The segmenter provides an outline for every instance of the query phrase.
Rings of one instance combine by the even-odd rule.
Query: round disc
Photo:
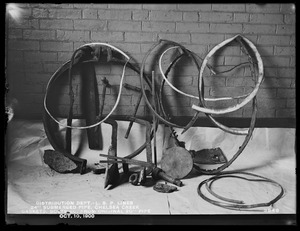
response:
[[[173,147],[168,149],[167,149],[163,156],[161,160],[161,167],[164,172],[168,175],[172,177],[177,179],[181,179],[188,175],[191,172],[193,168],[193,160],[191,154],[185,149],[181,147]]]

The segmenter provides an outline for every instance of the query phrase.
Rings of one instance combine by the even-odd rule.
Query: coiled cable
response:
[[[227,209],[238,210],[245,210],[249,211],[249,209],[261,207],[267,207],[272,205],[284,196],[284,188],[278,183],[273,180],[256,174],[246,172],[234,171],[226,171],[228,172],[223,172],[216,175],[201,182],[198,186],[197,191],[200,197],[206,201],[217,206],[222,207]],[[241,200],[237,200],[229,198],[224,197],[219,195],[212,190],[212,183],[223,178],[236,178],[243,179],[248,181],[267,182],[272,184],[280,188],[280,191],[278,195],[270,201],[261,203],[253,204],[245,204],[245,202]],[[203,185],[206,185],[207,190],[209,193],[222,201],[218,201],[210,198],[205,195],[204,194],[201,189]],[[250,179],[245,177],[237,176],[236,174],[251,176],[259,179]],[[263,211],[262,209],[257,211]]]

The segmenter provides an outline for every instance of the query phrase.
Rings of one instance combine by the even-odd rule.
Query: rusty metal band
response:
[[[172,46],[174,47],[170,47],[164,51],[161,55],[159,59],[159,69],[161,73],[162,77],[172,89],[182,95],[192,98],[199,99],[199,96],[192,95],[182,91],[177,88],[170,82],[168,80],[166,77],[162,68],[162,59],[163,57],[169,50],[181,48],[177,46]],[[227,100],[236,99],[247,97],[250,93],[244,95],[231,97],[227,97],[209,98],[205,98],[206,101],[223,101]],[[243,63],[241,64],[236,66],[226,71],[227,72],[228,72],[234,69],[239,66],[246,64],[247,63]],[[214,74],[218,74],[218,72],[216,72],[210,67],[211,72]],[[194,55],[194,53],[190,51],[190,52]],[[206,65],[208,65],[207,63]],[[222,73],[224,73],[223,71]]]
[[[184,53],[189,54],[191,53],[183,46],[175,42],[167,40],[160,40],[150,48],[144,57],[142,63],[140,72],[141,88],[144,98],[145,102],[151,111],[158,119],[166,125],[173,127],[181,128],[185,128],[187,126],[182,126],[171,122],[165,118],[155,110],[149,101],[146,94],[144,85],[143,84],[144,79],[145,79],[144,75],[145,64],[147,59],[154,49],[164,42],[170,45],[175,45],[180,47]],[[191,56],[193,60],[194,63],[198,66],[197,62],[194,56]]]
[[[242,144],[239,148],[238,150],[228,162],[215,169],[208,170],[206,169],[202,169],[198,166],[194,165],[194,167],[199,173],[204,174],[216,174],[222,171],[226,168],[230,166],[238,157],[243,151],[248,143],[253,133],[255,126],[256,117],[257,111],[257,102],[256,95],[252,100],[252,108],[253,108],[250,125],[248,132]]]
[[[233,112],[239,109],[251,101],[256,95],[263,80],[263,63],[260,55],[257,49],[253,43],[249,40],[241,35],[237,35],[224,41],[216,46],[207,54],[202,63],[200,71],[199,76],[198,86],[199,92],[202,87],[202,83],[203,73],[207,63],[210,57],[221,48],[234,40],[237,40],[240,44],[242,39],[252,50],[254,53],[256,61],[257,61],[258,71],[257,81],[253,90],[248,96],[239,103],[237,105],[222,109],[216,110],[218,109],[210,109],[205,107],[193,105],[192,108],[198,111],[205,112],[203,113],[218,114],[223,114]]]
[[[92,43],[90,44],[86,44],[78,48],[77,49],[73,54],[78,52],[78,50],[81,50],[87,47],[88,47],[92,48],[96,50],[98,45],[99,46],[106,46],[115,50],[121,54],[121,55],[127,59],[127,60],[124,65],[120,82],[120,86],[118,96],[115,104],[110,112],[105,118],[98,122],[92,125],[79,127],[75,127],[68,125],[62,124],[52,116],[47,107],[47,89],[49,88],[49,84],[54,77],[56,76],[56,71],[54,74],[50,79],[47,85],[46,89],[46,93],[44,99],[44,108],[48,114],[55,122],[64,127],[78,129],[84,129],[96,127],[106,120],[113,112],[116,108],[119,102],[121,95],[122,88],[125,75],[125,71],[126,67],[130,60],[130,57],[124,53],[124,52],[113,46],[108,44],[102,43]],[[72,94],[72,87],[70,87],[70,97]],[[71,67],[75,64],[73,62],[71,59],[71,64],[70,62]],[[71,72],[71,68],[69,70],[69,77],[70,79]],[[71,102],[71,106],[72,106],[72,100]],[[71,111],[71,107],[70,107],[70,113]],[[70,82],[71,84],[71,79]]]
[[[74,94],[72,84],[72,74],[74,59],[75,55],[81,50],[79,49],[77,49],[72,55],[69,66],[68,76],[69,82],[69,90],[70,104],[69,111],[67,119],[67,125],[70,126],[72,125],[73,112],[74,98]],[[68,127],[66,131],[66,138],[65,136],[66,142],[66,151],[70,153],[71,153],[71,136],[72,132],[71,128]]]
[[[252,91],[253,96],[253,108],[250,125],[250,128],[246,131],[239,129],[229,129],[211,117],[212,122],[216,124],[219,128],[232,134],[241,135],[246,135],[245,140],[246,143],[248,143],[247,138],[250,132],[250,137],[251,135],[255,125],[257,106],[256,96],[257,90],[256,92]],[[203,75],[203,71],[199,74],[198,81],[198,89],[199,101],[199,106],[205,108],[204,91],[204,83],[202,75]],[[258,90],[261,83],[263,79],[263,64],[260,56],[257,50],[253,44],[248,40],[250,44],[251,43],[254,48],[250,47],[255,50],[256,57],[259,61],[258,70],[259,73],[257,77],[256,87],[257,89]],[[226,40],[227,42],[221,45],[224,46],[231,41],[235,39],[240,43],[243,48],[244,46],[241,42],[239,35],[233,37],[230,41]],[[253,64],[252,58],[250,55],[248,55],[252,62]],[[216,48],[220,49],[220,43]],[[201,69],[202,68],[204,70],[203,61]],[[250,94],[246,97],[252,97]],[[203,102],[201,106],[200,102]],[[206,60],[207,62],[207,58],[206,56]]]
[[[168,118],[165,112],[163,104],[163,98],[162,96],[163,88],[165,81],[168,77],[168,74],[171,69],[176,63],[176,62],[180,60],[184,54],[180,54],[182,55],[177,56],[171,63],[165,72],[164,75],[165,78],[162,79],[160,88],[159,97],[160,108],[162,113],[165,118]],[[247,135],[248,132],[240,129],[236,129],[230,128],[222,124],[215,119],[213,118],[211,114],[205,113],[205,114],[211,121],[214,124],[222,130],[229,133],[236,135]],[[184,128],[182,132],[182,134],[186,131],[191,127],[192,127],[198,118],[200,112],[198,110],[194,115],[190,121]],[[202,78],[203,83],[202,85],[202,89],[200,93],[198,93],[202,95],[199,98],[199,103],[205,106],[203,96],[204,98],[204,81]],[[193,52],[189,51],[191,56],[192,55],[196,55]]]

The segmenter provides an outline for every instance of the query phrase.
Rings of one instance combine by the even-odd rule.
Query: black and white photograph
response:
[[[261,224],[296,225],[296,64],[296,3],[169,3],[75,3],[5,3],[5,117],[4,146],[5,190],[4,194],[5,224],[10,225],[56,225],[60,224],[79,225],[153,225],[157,224],[200,225],[246,225]]]

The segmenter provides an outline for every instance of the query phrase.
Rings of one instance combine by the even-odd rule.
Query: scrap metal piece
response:
[[[97,115],[99,110],[98,107],[99,102],[98,99],[98,92],[96,76],[94,65],[90,62],[86,63],[81,63],[81,69],[80,73],[82,80],[82,95],[83,111],[86,123],[88,125],[94,124],[97,120]],[[87,130],[88,145],[90,149],[98,149],[98,150],[102,149],[103,144],[102,138],[101,129],[88,128]],[[96,127],[96,128],[100,128],[100,125]]]
[[[154,167],[153,171],[152,172],[152,178],[155,180],[159,180],[161,179],[173,184],[174,184],[181,187],[183,185],[182,181],[181,181],[178,179],[172,177],[167,174],[161,169],[157,167]]]
[[[134,185],[143,185],[145,183],[146,179],[146,168],[144,167],[138,172],[136,172],[130,175],[129,180],[130,183]]]
[[[131,183],[133,185],[138,185],[139,174],[138,173],[134,173],[130,175],[129,179],[129,183]]]
[[[139,171],[138,185],[143,185],[145,183],[146,179],[146,169],[144,166],[140,172]]]
[[[84,174],[86,170],[86,168],[87,160],[73,155],[65,150],[64,145],[62,141],[57,134],[58,126],[53,120],[51,120],[49,115],[44,112],[43,115],[43,119],[44,129],[48,139],[50,143],[55,150],[56,152],[60,153],[65,157],[69,159],[77,165],[77,168],[72,171],[72,173],[77,173]],[[50,152],[45,152],[48,153]]]
[[[106,89],[107,87],[111,87],[111,84],[110,86],[108,79],[107,81],[106,77],[103,77],[101,80],[103,84],[103,88],[102,93],[101,102],[100,106],[99,113],[96,117],[96,122],[100,121],[101,120],[104,108],[104,105],[106,93]],[[94,128],[94,132],[96,133],[100,133],[101,131],[101,124],[99,125]],[[99,136],[99,140],[103,137]],[[100,140],[99,142],[101,142]],[[102,150],[102,147],[101,148]]]
[[[166,184],[160,183],[156,183],[154,187],[153,185],[153,189],[158,192],[165,193],[170,193],[176,191],[178,191],[177,187],[169,185],[165,183]]]
[[[178,179],[176,179],[172,177],[167,174],[161,169],[157,167],[152,163],[147,162],[143,161],[135,160],[121,157],[105,155],[104,154],[100,154],[100,156],[106,157],[109,159],[106,161],[100,161],[100,163],[115,163],[113,164],[122,163],[139,165],[145,167],[148,167],[148,169],[146,168],[146,173],[149,169],[150,170],[152,174],[152,178],[155,180],[161,180],[161,179],[181,187],[184,184]]]
[[[183,147],[179,145],[179,142],[177,138],[176,132],[172,129],[171,130],[170,136],[167,140],[164,145],[163,152],[163,156],[161,160],[161,168],[169,175],[175,178],[181,179],[187,176],[191,171],[194,167],[197,170],[201,169],[199,165],[202,164],[212,165],[221,164],[226,164],[228,161],[225,155],[222,150],[218,147],[219,148],[203,149],[198,151],[192,150],[187,150]]]
[[[154,136],[153,141],[153,147],[154,153],[153,151],[154,160],[154,164],[157,165],[157,156],[156,139],[156,131],[157,125],[156,127],[157,122],[158,122],[156,117],[154,113],[152,113],[153,115],[153,120],[152,120]],[[154,71],[152,71],[152,98],[155,112],[157,109],[155,97],[156,96],[155,91],[155,78]]]
[[[93,168],[93,173],[96,174],[101,174],[105,173],[106,167],[101,167],[100,168],[99,163],[96,163],[93,165],[97,166],[94,170]]]
[[[191,154],[195,165],[196,164],[220,164],[227,163],[228,161],[225,155],[221,149],[222,148],[216,147],[218,148],[204,149],[197,151],[191,150],[189,151]]]
[[[68,153],[72,153],[71,147],[72,148],[71,142],[72,144],[72,131],[70,126],[72,125],[73,113],[73,108],[75,100],[75,95],[73,90],[72,79],[72,73],[74,64],[76,60],[75,59],[76,55],[78,58],[78,63],[80,60],[92,58],[91,57],[92,48],[88,46],[84,47],[82,47],[74,51],[70,60],[68,73],[69,85],[69,91],[70,105],[67,120],[67,127],[65,139],[66,140],[66,144],[65,148]]]
[[[252,105],[252,109],[253,109],[251,118],[250,125],[248,132],[243,142],[237,151],[231,158],[230,160],[223,164],[219,167],[215,169],[202,169],[196,165],[194,165],[194,167],[199,173],[204,174],[210,174],[208,175],[220,173],[222,171],[226,168],[230,166],[239,156],[243,151],[250,140],[251,137],[255,127],[256,118],[257,110],[257,102],[256,95],[253,99]]]
[[[110,86],[108,79],[107,81],[106,77],[103,77],[101,80],[103,84],[103,88],[101,101],[101,105],[98,117],[99,121],[101,119],[104,107],[105,97],[106,93],[106,89],[107,87],[111,87],[111,84]],[[96,128],[98,128],[97,126]]]
[[[62,173],[67,173],[74,172],[78,169],[76,168],[80,168],[80,164],[77,163],[66,157],[61,153],[57,151],[51,150],[45,150],[43,158],[44,158],[44,161],[49,167],[57,172]]]
[[[117,163],[112,163],[114,164],[108,163],[107,164],[105,172],[105,175],[104,188],[109,188],[114,187],[117,183],[119,179],[120,175],[119,174],[118,167]],[[110,147],[109,154],[110,155],[115,155],[115,151]]]
[[[183,141],[179,141],[178,136],[174,129],[172,127],[168,127],[170,132],[169,135],[167,132],[166,134],[164,142],[163,150],[163,154],[165,153],[167,149],[174,147],[180,147],[185,148],[185,142]]]
[[[107,160],[100,160],[100,163],[124,163],[128,164],[139,165],[145,167],[154,167],[154,164],[152,163],[147,162],[133,159],[131,159],[124,157],[111,156],[103,154],[99,154],[99,156],[106,157],[109,159]]]
[[[105,177],[104,188],[108,188],[109,186],[113,187],[118,183],[120,176],[118,168],[118,164],[116,163],[110,164],[112,163],[107,163],[105,174]],[[117,133],[118,125],[116,121],[112,119],[109,118],[104,122],[111,125],[112,126],[111,145],[108,151],[108,156],[111,156],[116,157],[117,155]]]
[[[135,106],[134,112],[132,116],[133,117],[135,118],[136,114],[137,114],[138,108],[140,104],[141,100],[143,97],[143,95],[140,88],[136,87],[126,83],[123,84],[123,85],[125,88],[133,90],[139,92],[139,96],[137,102]],[[133,120],[131,120],[129,124],[128,128],[124,137],[127,139],[128,137],[133,124]]]
[[[181,179],[185,177],[192,171],[194,162],[193,161],[192,155],[184,148],[175,146],[166,150],[163,155],[161,161],[161,167],[164,172],[170,176],[174,178]]]
[[[139,154],[145,147],[146,149],[146,157],[147,161],[151,166],[153,165],[152,160],[152,156],[151,137],[152,137],[151,130],[151,125],[148,121],[140,119],[138,119],[134,117],[129,117],[130,120],[135,122],[146,126],[146,140],[143,146],[142,146],[132,154],[126,156],[126,158],[132,158]],[[125,164],[124,162],[123,167],[124,172],[128,172],[128,167],[126,163]],[[147,174],[148,175],[152,170],[151,168],[147,168],[146,170]],[[146,167],[148,167],[147,165]]]
[[[105,173],[105,168],[100,168],[98,169],[99,168],[93,170],[94,175],[95,174],[101,174]]]

